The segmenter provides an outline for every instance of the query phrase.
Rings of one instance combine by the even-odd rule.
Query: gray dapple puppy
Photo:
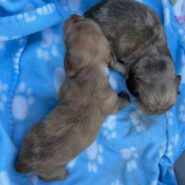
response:
[[[90,145],[94,141],[98,134],[103,122],[108,115],[116,113],[118,110],[129,104],[129,98],[127,94],[121,93],[119,97],[109,84],[107,69],[107,65],[113,65],[115,61],[111,53],[109,44],[98,25],[93,21],[83,17],[75,15],[73,15],[64,22],[64,40],[67,50],[65,57],[65,63],[66,79],[59,92],[59,103],[43,122],[35,125],[33,127],[24,139],[23,143],[16,166],[17,171],[24,174],[25,173],[32,172],[36,173],[39,177],[45,181],[50,181],[63,179],[69,174],[66,170],[66,164]]]
[[[102,0],[86,12],[84,16],[95,20],[99,25],[110,43],[113,52],[119,61],[113,68],[114,69],[127,77],[126,84],[128,89],[135,97],[136,105],[148,114],[158,114],[163,113],[171,108],[176,101],[179,86],[181,79],[180,75],[176,76],[173,61],[167,46],[166,37],[162,25],[156,13],[150,8],[140,3],[130,0]]]

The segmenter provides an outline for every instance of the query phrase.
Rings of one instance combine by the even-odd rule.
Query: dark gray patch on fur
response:
[[[86,12],[84,16],[92,19],[96,21],[109,41],[113,52],[118,60],[124,64],[123,72],[120,73],[123,74],[127,77],[127,86],[130,92],[135,96],[136,104],[144,111],[150,114],[158,114],[163,113],[170,109],[174,104],[176,100],[180,81],[180,77],[175,75],[175,71],[173,61],[167,46],[166,37],[161,23],[156,13],[150,8],[140,3],[130,0],[102,0]],[[116,71],[120,72],[120,68],[113,67]]]

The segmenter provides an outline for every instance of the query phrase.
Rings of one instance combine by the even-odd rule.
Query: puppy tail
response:
[[[26,164],[21,162],[17,162],[15,166],[16,171],[22,174],[28,173],[32,171],[32,169]]]

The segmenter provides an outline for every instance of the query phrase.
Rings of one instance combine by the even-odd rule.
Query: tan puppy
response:
[[[66,164],[85,149],[94,141],[98,134],[103,122],[108,114],[113,114],[123,107],[130,103],[128,95],[121,93],[119,98],[109,84],[107,72],[107,65],[113,65],[114,61],[108,42],[97,24],[93,21],[86,18],[75,15],[72,15],[69,19],[65,21],[64,28],[64,39],[67,49],[65,60],[66,79],[59,93],[59,104],[46,118],[43,123],[39,123],[34,126],[28,134],[25,139],[22,146],[16,168],[18,172],[23,173],[34,172],[42,179],[45,181],[50,181],[64,179],[67,175]]]

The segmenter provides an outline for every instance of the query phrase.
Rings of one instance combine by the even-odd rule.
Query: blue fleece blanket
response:
[[[63,0],[59,1],[43,0],[1,0],[0,3],[0,185],[45,185],[46,183],[40,180],[33,174],[21,175],[15,171],[14,166],[22,142],[25,135],[36,122],[42,121],[45,117],[57,103],[57,92],[65,77],[63,66],[64,49],[65,50],[62,38],[62,33],[63,21],[72,13],[81,14],[91,6],[97,2],[97,0]],[[140,111],[133,102],[128,106],[115,115],[108,116],[96,140],[91,146],[68,164],[69,176],[66,180],[47,183],[53,185],[155,185],[170,184],[175,185],[176,183],[173,167],[174,162],[185,148],[185,49],[185,33],[183,29],[178,26],[174,18],[172,8],[167,0],[144,0],[139,2],[146,4],[153,8],[160,17],[166,32],[169,48],[173,57],[178,74],[182,74],[182,83],[180,87],[181,94],[179,96],[176,104],[170,111],[165,114],[157,116],[149,116]],[[123,90],[127,91],[124,83],[125,79],[115,72],[110,71],[110,82],[114,89],[118,92]]]

